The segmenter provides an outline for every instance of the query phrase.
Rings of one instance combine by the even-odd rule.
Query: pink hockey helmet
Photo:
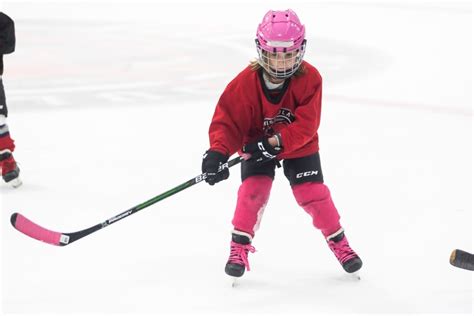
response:
[[[283,11],[268,11],[259,25],[257,29],[257,36],[256,41],[258,56],[258,62],[271,76],[281,79],[287,78],[294,74],[300,66],[303,59],[306,44],[305,35],[305,28],[294,11],[290,9]]]

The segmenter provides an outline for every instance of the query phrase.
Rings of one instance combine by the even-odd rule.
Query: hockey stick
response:
[[[450,262],[453,266],[464,269],[474,271],[474,255],[470,253],[464,251],[462,250],[456,249],[452,251],[450,258]]]
[[[204,173],[196,177],[187,181],[182,184],[148,200],[117,215],[106,220],[106,221],[83,230],[71,233],[62,233],[49,230],[38,225],[19,213],[12,214],[10,220],[13,227],[25,235],[43,242],[58,246],[65,246],[70,244],[101,229],[106,227],[164,199],[192,186],[206,179],[206,174]],[[225,167],[229,168],[240,163],[243,158],[239,156],[229,161],[218,169],[220,173]]]

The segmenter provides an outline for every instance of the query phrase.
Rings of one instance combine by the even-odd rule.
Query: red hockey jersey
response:
[[[322,79],[317,69],[306,62],[301,65],[306,69],[304,74],[287,79],[280,93],[276,96],[265,86],[261,69],[256,71],[248,67],[239,74],[226,87],[219,100],[209,129],[210,149],[230,156],[241,149],[244,144],[254,141],[262,137],[268,137],[277,132],[281,134],[283,150],[276,158],[281,159],[296,158],[309,155],[318,151],[318,129],[320,122],[322,87]]]

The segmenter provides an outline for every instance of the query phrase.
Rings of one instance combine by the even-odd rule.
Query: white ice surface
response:
[[[4,81],[10,113],[8,121],[17,149],[14,154],[20,164],[24,185],[15,190],[1,184],[1,302],[3,314],[91,314],[122,313],[135,314],[264,315],[381,314],[471,314],[473,310],[472,273],[450,267],[448,257],[454,247],[472,251],[472,10],[470,1],[205,1],[3,1],[2,10],[16,19],[17,51],[5,57]],[[268,8],[284,9],[292,6],[306,25],[308,43],[306,59],[319,69],[324,79],[322,121],[319,133],[323,171],[350,241],[365,262],[359,283],[347,278],[305,212],[298,207],[280,169],[254,246],[258,251],[250,256],[251,269],[234,289],[223,271],[228,252],[232,216],[240,177],[239,168],[231,169],[231,179],[213,187],[200,184],[64,248],[37,242],[12,229],[9,219],[12,212],[19,212],[49,229],[70,232],[89,227],[167,190],[199,174],[202,154],[208,145],[207,130],[216,101],[227,83],[256,55],[253,41],[256,25]]]

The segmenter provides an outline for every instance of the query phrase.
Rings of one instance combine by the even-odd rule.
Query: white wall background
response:
[[[471,314],[473,310],[472,273],[450,267],[448,260],[451,249],[458,248],[473,252],[472,181],[472,9],[470,1],[84,1],[2,1],[1,9],[16,20],[17,51],[5,57],[4,81],[10,114],[8,123],[18,146],[15,155],[20,164],[24,185],[17,190],[1,185],[1,311],[5,314],[154,314],[244,315],[403,314]],[[342,218],[349,240],[365,262],[359,283],[347,278],[306,214],[295,203],[283,173],[277,174],[272,195],[254,244],[258,252],[250,256],[252,269],[235,289],[222,271],[228,255],[230,225],[240,176],[239,168],[231,169],[231,179],[214,187],[198,185],[67,247],[57,248],[29,239],[10,227],[9,216],[17,211],[48,228],[68,232],[87,228],[187,180],[200,173],[201,155],[208,146],[207,129],[216,102],[224,87],[255,55],[253,41],[257,24],[269,8],[282,9],[293,7],[307,27],[307,60],[319,69],[324,79],[323,116],[320,131],[322,164],[326,180]]]

